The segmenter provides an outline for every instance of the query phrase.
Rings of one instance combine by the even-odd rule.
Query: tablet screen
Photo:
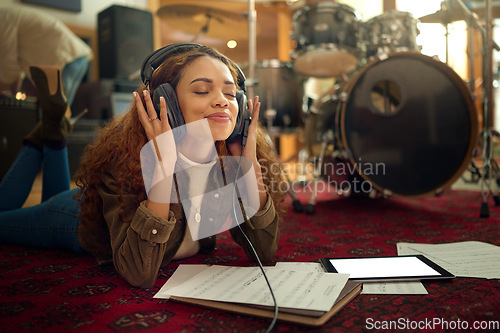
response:
[[[373,257],[367,258],[334,258],[322,259],[323,265],[328,272],[346,273],[350,275],[350,280],[373,280],[377,279],[384,280],[416,280],[428,278],[450,278],[454,276],[423,256],[418,255],[416,256]]]

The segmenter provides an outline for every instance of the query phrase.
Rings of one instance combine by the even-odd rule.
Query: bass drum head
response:
[[[427,56],[412,52],[394,53],[384,60],[378,60],[368,64],[347,83],[345,90],[347,98],[341,109],[340,122],[340,131],[345,148],[358,173],[372,184],[377,190],[396,196],[406,196],[419,197],[435,194],[448,187],[461,176],[469,164],[478,137],[478,119],[470,93],[460,77],[447,65]]]

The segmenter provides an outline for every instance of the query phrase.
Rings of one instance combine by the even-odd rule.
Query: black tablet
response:
[[[340,258],[321,258],[320,261],[327,272],[336,273],[343,273],[350,274],[349,280],[363,282],[382,282],[417,281],[427,279],[445,279],[454,278],[455,276],[427,258],[422,255],[407,255],[404,256],[366,257]]]

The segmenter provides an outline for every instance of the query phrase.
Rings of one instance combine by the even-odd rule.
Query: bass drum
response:
[[[447,65],[432,58],[415,52],[403,52],[390,55],[386,59],[370,62],[348,81],[345,87],[345,99],[342,103],[338,123],[342,144],[351,163],[359,175],[372,184],[375,189],[388,195],[416,197],[421,197],[439,193],[458,179],[468,166],[478,137],[478,117],[470,93],[460,77]]]
[[[259,116],[259,120],[264,124],[271,122],[271,127],[293,128],[298,127],[301,121],[302,105],[302,100],[304,92],[303,83],[303,78],[294,71],[290,63],[274,59],[270,60],[259,61],[255,65],[255,78],[254,94],[259,97],[261,104]],[[247,63],[240,66],[244,73],[248,76],[248,65]]]

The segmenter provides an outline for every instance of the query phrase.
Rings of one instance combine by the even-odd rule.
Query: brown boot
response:
[[[28,145],[37,149],[41,151],[44,143],[50,142],[51,140],[42,139],[42,123],[43,122],[39,121],[36,126],[32,130],[32,131],[25,136],[23,140],[23,145]],[[89,111],[85,108],[81,113],[76,116],[69,119],[65,117],[62,122],[62,127],[63,125],[65,131],[70,132],[73,128],[76,122],[85,115]],[[63,146],[66,144],[65,140],[59,140],[60,144],[57,146]]]
[[[28,145],[42,151],[43,141],[41,137],[41,133],[42,123],[38,122],[36,126],[32,129],[32,131],[25,136],[23,140],[23,145]]]
[[[70,127],[65,115],[68,105],[66,97],[63,90],[61,75],[61,70],[55,66],[30,66],[30,72],[32,80],[37,89],[39,103],[42,113],[41,138],[44,140],[57,141],[61,141],[65,139],[70,131]]]

